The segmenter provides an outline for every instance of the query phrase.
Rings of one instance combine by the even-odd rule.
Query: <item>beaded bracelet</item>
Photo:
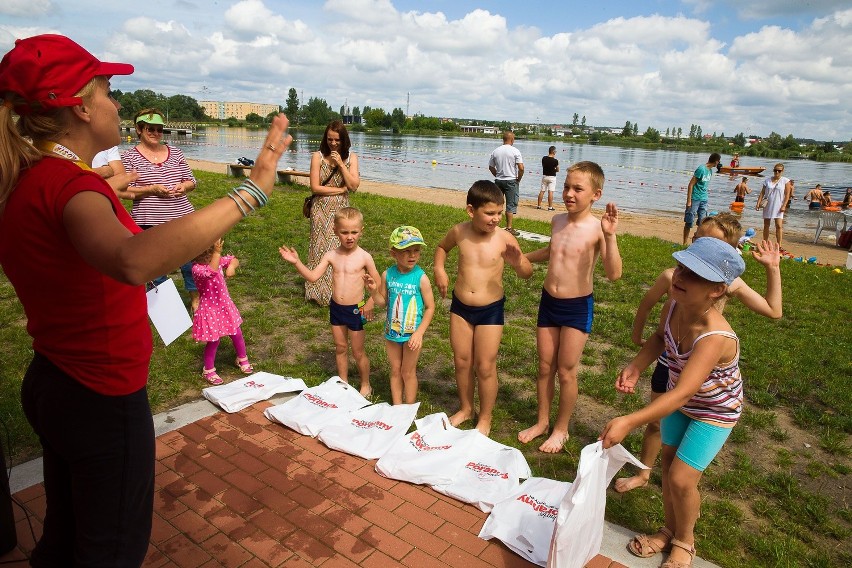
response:
[[[261,207],[265,205],[268,201],[268,197],[254,181],[247,177],[242,187],[246,189],[259,203]]]
[[[239,192],[239,188],[234,188],[236,189],[233,189],[231,193],[232,193],[242,201],[249,208],[251,212],[253,212],[257,209],[247,200],[246,200],[244,196]]]
[[[243,216],[243,217],[247,217],[248,214],[243,207],[239,202],[236,197],[230,193],[229,193],[225,195],[228,195],[226,196],[233,200],[241,212]]]

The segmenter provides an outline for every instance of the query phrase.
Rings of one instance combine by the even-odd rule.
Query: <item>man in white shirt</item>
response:
[[[515,138],[513,132],[507,131],[503,133],[503,144],[491,153],[489,161],[489,169],[495,177],[495,182],[504,194],[506,203],[506,229],[513,235],[518,236],[518,231],[513,228],[513,218],[517,211],[519,196],[519,183],[524,173],[524,165],[520,151],[513,146]]]

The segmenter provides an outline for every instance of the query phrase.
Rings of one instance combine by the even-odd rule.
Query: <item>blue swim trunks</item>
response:
[[[504,325],[504,311],[505,297],[490,304],[482,306],[469,306],[460,301],[453,292],[450,312],[457,315],[473,326],[484,325]]]
[[[341,325],[345,326],[352,331],[361,331],[364,329],[360,310],[357,304],[349,305],[341,305],[330,299],[329,309],[330,317],[330,322],[332,326]]]
[[[537,327],[569,327],[590,334],[594,316],[593,297],[592,293],[583,297],[562,299],[553,297],[543,288],[539,307]]]

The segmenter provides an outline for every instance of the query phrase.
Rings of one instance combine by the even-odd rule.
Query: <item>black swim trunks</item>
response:
[[[473,326],[484,325],[504,325],[504,311],[505,297],[492,303],[482,306],[469,306],[460,301],[453,292],[450,312],[457,315]]]

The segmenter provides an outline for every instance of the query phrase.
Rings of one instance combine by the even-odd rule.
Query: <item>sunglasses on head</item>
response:
[[[152,132],[161,133],[163,132],[163,128],[162,126],[158,126],[146,125],[145,128],[148,132]]]

